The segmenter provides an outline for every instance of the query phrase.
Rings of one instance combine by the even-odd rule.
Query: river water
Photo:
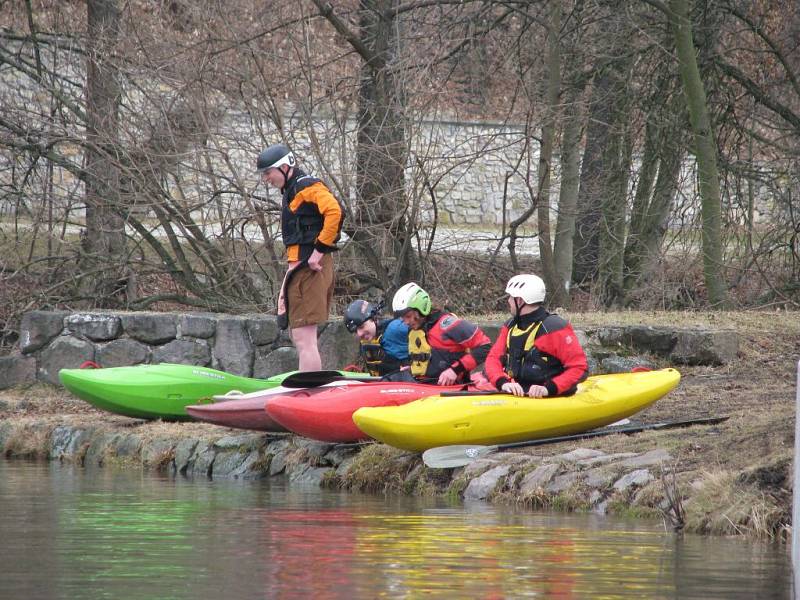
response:
[[[351,494],[290,486],[283,481],[234,482],[176,479],[128,470],[95,469],[0,459],[0,599],[113,599],[345,598],[725,598],[788,598],[790,594],[790,556],[785,547],[732,539],[666,535],[661,524],[587,515],[564,515],[475,504]]]

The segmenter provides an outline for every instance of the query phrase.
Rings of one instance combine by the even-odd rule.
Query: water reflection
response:
[[[664,534],[660,526],[591,516],[565,516],[499,509],[484,504],[449,506],[440,502],[378,498],[291,488],[274,481],[237,483],[177,480],[100,469],[89,471],[60,466],[0,461],[0,519],[4,548],[0,568],[0,597],[93,598],[402,598],[782,598],[789,596],[789,557],[782,547],[724,539],[687,536],[683,540]]]

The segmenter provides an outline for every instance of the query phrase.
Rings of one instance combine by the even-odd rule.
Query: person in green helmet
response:
[[[426,381],[434,381],[439,385],[447,385],[469,381],[471,371],[483,363],[491,347],[491,340],[478,326],[453,314],[433,307],[429,294],[416,283],[411,282],[398,289],[393,298],[392,307],[396,317],[400,317],[409,328],[409,347],[410,375],[417,380]]]

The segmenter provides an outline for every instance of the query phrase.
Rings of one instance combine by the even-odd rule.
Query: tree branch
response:
[[[368,48],[363,42],[335,12],[331,3],[320,0],[312,0],[320,11],[320,15],[331,23],[336,31],[345,38],[345,39],[364,60],[367,64],[372,65],[379,57]]]

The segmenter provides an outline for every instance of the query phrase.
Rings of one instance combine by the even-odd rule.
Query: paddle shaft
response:
[[[472,445],[455,445],[432,448],[423,453],[423,459],[426,465],[432,468],[452,468],[466,465],[477,459],[497,451],[521,447],[534,446],[585,439],[620,433],[631,434],[642,431],[683,427],[700,424],[714,424],[726,421],[729,417],[723,416],[664,422],[623,427],[613,427],[576,434],[490,446]]]
[[[654,430],[685,427],[702,424],[717,424],[723,422],[729,418],[727,415],[722,417],[707,417],[695,419],[662,422],[597,430],[576,434],[498,445],[493,447],[496,451],[520,447],[535,446],[598,437],[620,433],[629,434],[650,430]]]

